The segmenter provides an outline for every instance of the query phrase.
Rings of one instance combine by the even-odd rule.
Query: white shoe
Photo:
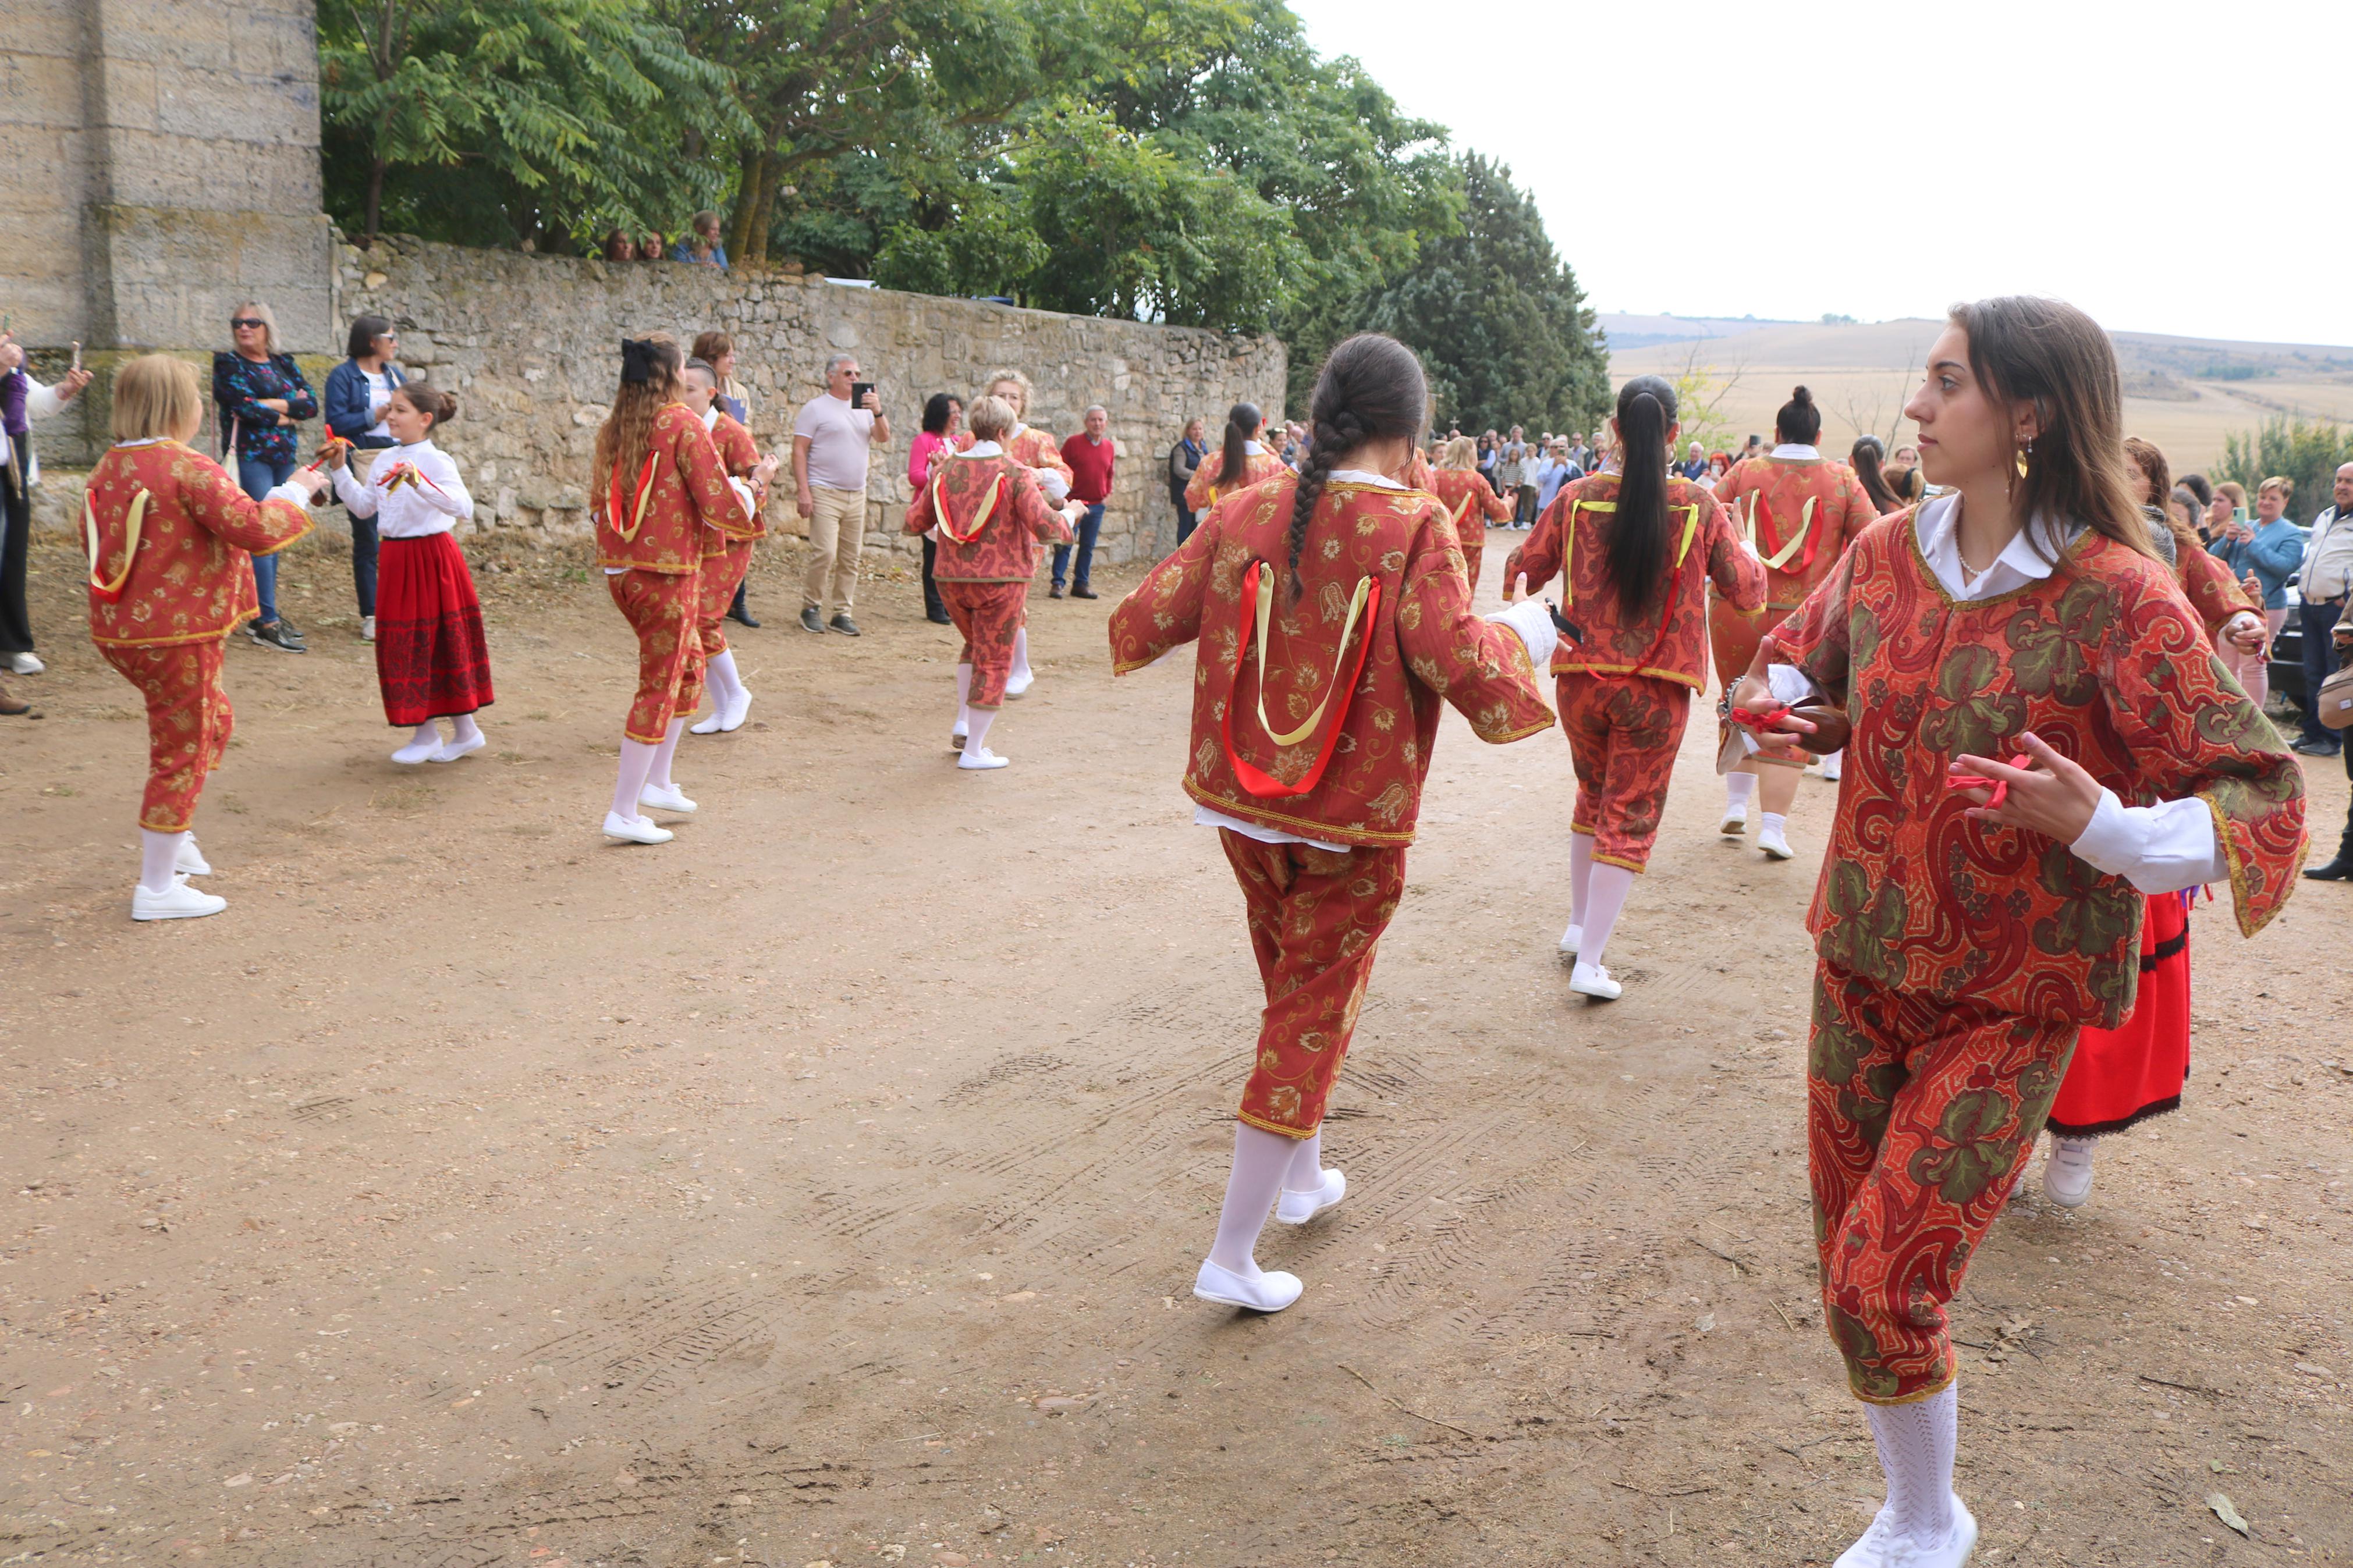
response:
[[[1728,808],[1719,824],[1719,833],[1725,836],[1743,836],[1746,831],[1746,811],[1735,812]]]
[[[213,874],[213,869],[199,850],[192,833],[182,837],[175,851],[174,872],[182,876],[208,876]]]
[[[626,818],[609,811],[601,828],[605,836],[625,841],[649,845],[669,842],[675,837],[671,831],[657,825],[644,816]]]
[[[1883,1506],[1862,1536],[1835,1560],[1833,1568],[1883,1568],[1887,1550],[1894,1538],[1892,1510]]]
[[[713,712],[690,727],[690,732],[699,734],[732,732],[740,728],[745,721],[752,700],[750,692],[745,691],[737,701],[715,705]]]
[[[1759,849],[1770,858],[1778,860],[1787,860],[1793,858],[1794,852],[1783,833],[1778,830],[1767,830],[1760,833],[1757,842]]]
[[[450,763],[487,746],[487,736],[478,729],[471,737],[463,741],[453,740],[435,750],[427,760],[435,763]]]
[[[1025,671],[1008,678],[1004,695],[1008,700],[1015,700],[1025,696],[1034,684],[1035,679],[1034,671]]]
[[[1574,965],[1569,987],[1573,992],[1602,1000],[1616,1000],[1622,994],[1622,986],[1611,978],[1604,966],[1584,963],[1581,959]]]
[[[1279,1197],[1275,1217],[1281,1224],[1303,1225],[1319,1214],[1337,1205],[1345,1195],[1346,1186],[1344,1173],[1336,1169],[1323,1169],[1321,1188],[1313,1192],[1294,1192],[1285,1188]]]
[[[667,786],[658,785],[649,782],[641,790],[638,800],[640,805],[682,815],[691,815],[698,810],[697,803],[685,795],[674,783]]]
[[[1282,1271],[1262,1271],[1254,1279],[1246,1279],[1205,1259],[1198,1274],[1194,1292],[1198,1298],[1220,1304],[1263,1312],[1277,1312],[1296,1302],[1304,1288],[1298,1277]]]
[[[999,756],[984,747],[976,754],[967,752],[959,755],[957,765],[962,770],[991,770],[1009,766],[1009,759]]]
[[[167,892],[156,893],[141,885],[134,886],[132,918],[139,921],[199,918],[222,912],[227,907],[226,899],[194,889],[177,877]]]
[[[13,673],[23,675],[37,675],[44,672],[46,666],[35,654],[28,651],[11,656],[10,668]]]
[[[2079,1207],[2086,1201],[2094,1185],[2095,1139],[2053,1135],[2052,1150],[2043,1170],[2043,1191],[2054,1205],[2069,1209]]]
[[[1957,1496],[1952,1500],[1953,1520],[1942,1540],[1925,1543],[1906,1536],[1891,1535],[1882,1556],[1875,1561],[1886,1568],[1962,1568],[1972,1558],[1979,1532],[1974,1519]]]
[[[444,744],[437,735],[432,741],[414,741],[390,754],[390,761],[400,765],[420,765],[432,759]]]
[[[371,643],[376,641],[376,617],[370,616],[362,617],[359,636],[361,640]]]
[[[1572,921],[1566,929],[1559,942],[1558,950],[1562,954],[1573,956],[1580,950],[1582,939],[1581,925]]]

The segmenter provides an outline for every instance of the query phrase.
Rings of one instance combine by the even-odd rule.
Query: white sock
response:
[[[1572,832],[1569,846],[1572,898],[1571,924],[1582,925],[1585,912],[1589,908],[1589,891],[1592,868],[1593,836]]]
[[[612,808],[613,814],[626,820],[633,820],[643,813],[638,799],[646,784],[658,750],[656,746],[625,738],[621,742],[617,781]]]
[[[1244,1279],[1255,1279],[1261,1272],[1253,1258],[1254,1246],[1297,1152],[1298,1141],[1238,1121],[1233,1162],[1209,1261]]]
[[[1725,815],[1727,818],[1737,816],[1744,818],[1757,781],[1754,773],[1734,772],[1725,775],[1727,793],[1727,803]]]
[[[647,781],[659,788],[666,790],[676,788],[671,777],[671,766],[686,721],[683,718],[673,717],[668,727],[665,739],[658,747],[652,748],[653,755]]]
[[[1284,1190],[1304,1194],[1320,1192],[1323,1185],[1323,1170],[1320,1159],[1320,1129],[1307,1139],[1295,1141],[1291,1161],[1283,1176],[1282,1185]]]
[[[457,716],[452,720],[453,732],[451,739],[453,743],[469,743],[479,737],[480,732],[473,715],[468,714]]]
[[[422,761],[442,746],[442,738],[435,721],[429,720],[415,729],[410,742],[398,749],[393,755],[395,761],[406,763]]]
[[[977,758],[985,749],[985,737],[998,710],[992,709],[970,708],[965,710],[968,724],[964,751],[965,756]]]
[[[1926,1400],[1901,1405],[1866,1405],[1867,1415],[1888,1485],[1888,1504],[1896,1533],[1923,1544],[1939,1542],[1952,1527],[1952,1479],[1957,1438],[1957,1394],[1956,1383]]]
[[[1032,673],[1029,658],[1026,626],[1017,629],[1014,639],[1012,658],[1009,678],[1017,682],[1030,677]]]
[[[186,834],[153,832],[142,828],[141,832],[142,865],[139,886],[152,893],[168,892],[174,885],[175,862],[180,844]]]
[[[956,666],[957,711],[953,730],[956,734],[969,733],[971,716],[967,702],[974,674],[974,667],[968,663],[960,663]]]
[[[1786,827],[1786,815],[1765,811],[1760,817],[1760,836],[1784,835]]]
[[[1635,873],[1627,868],[1605,863],[1592,867],[1588,900],[1579,906],[1579,923],[1582,941],[1577,963],[1601,968],[1605,949],[1634,881]]]
[[[1840,778],[1841,773],[1841,762],[1843,750],[1822,756],[1820,763],[1822,774],[1826,778],[1835,780]]]
[[[711,658],[706,666],[707,673],[706,679],[713,693],[715,709],[723,710],[731,704],[744,689],[738,674],[733,653],[731,649]]]

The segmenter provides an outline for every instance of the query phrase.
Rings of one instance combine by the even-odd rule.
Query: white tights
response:
[[[142,867],[139,886],[150,892],[158,894],[169,891],[174,884],[174,867],[179,847],[186,834],[153,832],[142,828],[141,832]]]
[[[1941,1542],[1952,1527],[1952,1480],[1957,1438],[1957,1390],[1955,1383],[1929,1398],[1906,1405],[1865,1406],[1888,1487],[1888,1506],[1896,1533],[1922,1543]]]
[[[1579,964],[1601,967],[1605,949],[1632,886],[1636,873],[1626,868],[1606,863],[1589,868],[1586,892],[1577,897],[1575,916],[1581,931],[1581,946],[1577,956]],[[1589,843],[1588,836],[1577,835],[1574,838]]]
[[[1271,1209],[1283,1189],[1310,1193],[1321,1189],[1320,1132],[1299,1140],[1238,1121],[1232,1166],[1209,1261],[1248,1280],[1261,1273],[1254,1260],[1254,1247]]]

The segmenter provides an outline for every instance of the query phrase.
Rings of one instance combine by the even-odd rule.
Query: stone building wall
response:
[[[800,405],[822,390],[824,361],[837,350],[855,353],[892,422],[892,440],[870,464],[868,547],[913,551],[917,542],[898,531],[910,493],[904,469],[925,398],[937,390],[970,399],[991,368],[1016,366],[1036,384],[1029,422],[1065,436],[1078,429],[1087,405],[1104,404],[1120,456],[1101,546],[1115,563],[1166,552],[1176,527],[1161,466],[1187,416],[1201,415],[1218,428],[1229,404],[1244,398],[1280,407],[1287,362],[1280,341],[1060,314],[780,276],[750,277],[669,263],[618,264],[427,244],[395,237],[366,252],[343,247],[337,279],[337,319],[372,311],[397,323],[403,363],[454,391],[461,415],[437,440],[460,460],[477,502],[477,526],[560,533],[584,531],[593,438],[616,387],[618,339],[667,331],[685,343],[703,329],[729,332],[754,403],[751,426],[762,448],[789,454],[791,423]],[[785,483],[771,501],[770,528],[788,534],[803,531]]]

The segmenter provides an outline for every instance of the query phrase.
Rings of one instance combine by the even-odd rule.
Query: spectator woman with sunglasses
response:
[[[258,502],[289,480],[296,466],[297,423],[320,416],[319,401],[290,354],[280,351],[273,314],[267,305],[249,300],[235,308],[231,321],[235,348],[214,354],[213,397],[218,407],[224,456],[231,456],[240,489]],[[256,644],[294,653],[307,652],[301,634],[280,614],[277,599],[279,556],[271,552],[253,560],[260,615],[246,630]]]

